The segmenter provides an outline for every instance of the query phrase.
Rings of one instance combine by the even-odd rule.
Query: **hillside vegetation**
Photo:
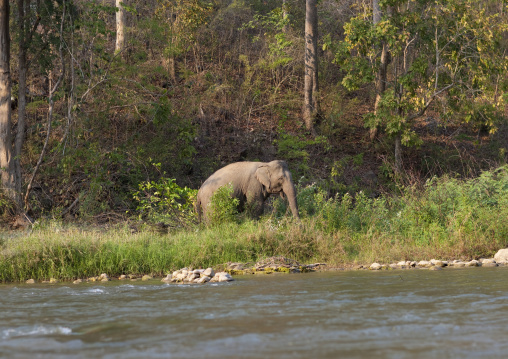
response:
[[[507,91],[508,10],[506,1],[380,1],[381,20],[374,24],[370,2],[347,0],[325,0],[318,2],[320,112],[315,121],[315,134],[308,130],[302,120],[305,4],[303,0],[272,1],[242,0],[129,0],[122,3],[126,18],[124,47],[115,50],[115,15],[119,10],[112,1],[57,0],[36,2],[25,0],[11,5],[10,18],[13,137],[19,129],[21,50],[26,49],[26,127],[20,156],[22,198],[28,192],[23,210],[31,221],[57,220],[101,224],[128,220],[162,224],[168,229],[187,228],[193,192],[214,171],[232,161],[286,159],[300,190],[315,189],[324,203],[331,198],[340,208],[379,198],[391,203],[408,191],[426,191],[428,183],[438,177],[472,179],[489,170],[495,170],[506,163],[508,146]],[[0,196],[2,222],[16,227],[15,204],[5,195]],[[386,65],[386,85],[383,94],[376,89],[376,79],[383,61]],[[379,58],[384,45],[388,49],[389,61]],[[395,153],[402,153],[399,164]],[[371,140],[372,128],[378,132]]]

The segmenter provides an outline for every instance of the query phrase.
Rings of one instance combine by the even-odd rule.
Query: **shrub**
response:
[[[208,214],[208,220],[210,224],[214,225],[218,225],[229,222],[232,222],[236,220],[236,216],[238,212],[239,199],[232,197],[233,193],[233,187],[231,183],[227,185],[223,186],[216,190],[214,194],[212,195],[210,203],[208,204],[209,208],[207,212]]]
[[[133,193],[133,199],[138,202],[137,210],[139,214],[139,217],[153,222],[162,222],[171,227],[187,227],[195,222],[195,214],[193,205],[198,191],[187,187],[181,187],[176,184],[175,179],[167,178],[163,178],[156,182],[152,181],[143,182],[139,184],[139,190]]]

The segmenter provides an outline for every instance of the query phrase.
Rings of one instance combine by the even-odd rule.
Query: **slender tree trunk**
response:
[[[394,151],[395,161],[395,173],[400,174],[402,167],[402,154],[401,139],[401,135],[397,134],[395,138],[395,147]]]
[[[28,0],[28,4],[23,0],[18,0],[18,9],[19,39],[18,68],[18,117],[17,128],[14,151],[14,164],[16,180],[16,192],[21,194],[22,188],[22,178],[20,161],[26,126],[26,89],[27,67],[27,58],[26,54],[27,50],[26,13],[30,1]],[[21,209],[21,202],[19,202],[20,207]]]
[[[115,54],[121,53],[125,47],[125,30],[126,14],[123,5],[127,0],[116,0],[116,6],[118,9],[116,13],[116,37]]]
[[[387,72],[387,67],[389,62],[389,58],[388,47],[384,40],[381,44],[380,66],[376,75],[375,84],[376,94],[375,107],[374,111],[376,116],[377,115],[380,102],[383,94],[386,88]],[[373,23],[375,27],[381,20],[382,14],[381,9],[379,5],[379,0],[373,0]],[[377,135],[378,131],[378,127],[370,128],[370,139],[374,140]]]
[[[283,0],[282,5],[282,16],[284,20],[288,20],[287,19],[289,15],[289,9],[288,0]],[[289,28],[288,24],[285,24],[283,29],[284,33],[287,33],[289,29]]]
[[[319,110],[318,95],[318,73],[317,34],[317,0],[306,0],[305,43],[305,66],[304,89],[304,106],[303,115],[306,128],[315,134],[314,124]]]
[[[10,48],[9,25],[9,0],[0,0],[0,190],[9,198],[17,203],[16,192],[16,187],[14,167],[12,161],[11,106],[11,85],[10,62]]]

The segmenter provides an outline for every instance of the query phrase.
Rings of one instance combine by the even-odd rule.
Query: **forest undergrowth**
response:
[[[106,227],[87,226],[51,220],[38,222],[27,232],[1,232],[0,237],[0,282],[22,281],[31,278],[38,280],[53,278],[64,280],[96,276],[104,272],[113,277],[123,274],[148,274],[161,276],[183,267],[222,267],[229,262],[254,262],[270,256],[283,256],[305,263],[321,262],[331,267],[348,268],[355,264],[366,264],[374,261],[385,263],[403,260],[429,260],[433,258],[445,260],[490,257],[499,249],[508,246],[508,166],[503,166],[495,170],[485,172],[475,179],[463,180],[446,177],[429,179],[421,188],[405,187],[398,196],[385,195],[370,199],[362,191],[354,197],[349,194],[329,198],[325,190],[316,185],[298,185],[298,201],[302,221],[287,215],[286,203],[280,197],[270,202],[270,211],[257,221],[231,210],[230,199],[227,195],[214,199],[217,211],[222,211],[222,216],[214,216],[215,220],[207,225],[195,223],[195,213],[184,210],[192,204],[192,195],[187,201],[179,202],[181,216],[174,226],[161,226],[161,220],[175,218],[170,209],[175,203],[157,203],[146,210],[144,221],[130,221]]]

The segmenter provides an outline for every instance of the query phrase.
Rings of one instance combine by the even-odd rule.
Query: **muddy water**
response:
[[[452,358],[505,358],[508,352],[508,267],[498,268],[447,269],[440,271],[416,270],[386,271],[355,271],[300,274],[261,275],[238,277],[235,282],[203,285],[170,285],[159,282],[111,282],[103,284],[0,285],[0,358],[334,358],[404,358],[408,357],[425,358],[445,357]]]

